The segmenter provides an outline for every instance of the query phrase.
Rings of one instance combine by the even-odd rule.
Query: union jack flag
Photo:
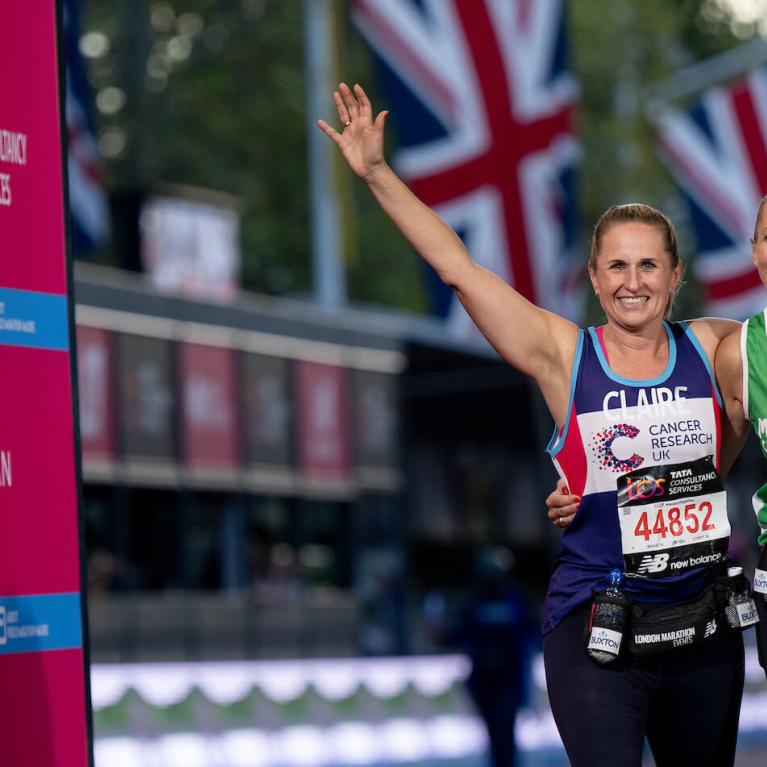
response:
[[[81,253],[103,245],[109,236],[109,214],[107,198],[103,186],[103,172],[100,153],[96,145],[88,107],[90,100],[90,91],[82,58],[78,48],[80,28],[80,0],[63,0],[64,38],[63,42],[66,70],[66,117],[68,160],[69,204],[75,250]]]
[[[757,69],[735,84],[710,88],[686,110],[666,106],[654,117],[659,130],[659,151],[689,205],[691,221],[697,238],[697,254],[693,262],[694,272],[704,292],[707,313],[741,320],[763,309],[767,296],[751,260],[750,239],[753,234],[758,201],[767,193],[767,70]]]
[[[578,86],[568,69],[563,0],[353,0],[353,20],[370,45],[382,74],[382,85],[390,103],[400,147],[393,160],[398,171],[414,192],[460,234],[476,262],[494,271],[532,301],[578,321],[582,310],[582,267],[574,254],[575,216],[575,165],[581,150],[572,128]],[[437,289],[435,307],[458,335],[474,334],[473,325],[453,295],[431,274],[430,280]]]

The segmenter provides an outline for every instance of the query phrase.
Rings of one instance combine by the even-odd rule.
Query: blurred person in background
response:
[[[389,656],[407,654],[408,646],[404,620],[406,608],[406,598],[404,576],[404,563],[401,551],[382,547],[376,550],[368,550],[360,557],[359,570],[355,589],[361,609],[359,636],[359,649],[361,654],[367,656]]]
[[[367,183],[376,200],[422,257],[455,292],[478,328],[504,360],[537,383],[556,425],[549,452],[563,476],[571,475],[583,508],[563,538],[544,608],[544,660],[551,709],[570,760],[575,767],[640,767],[646,734],[659,767],[683,765],[722,767],[734,764],[744,673],[743,639],[739,632],[727,630],[723,613],[693,636],[694,646],[661,647],[648,659],[646,643],[621,654],[615,665],[599,665],[586,652],[583,635],[590,627],[592,594],[606,587],[613,569],[620,575],[630,556],[671,556],[655,546],[655,532],[629,528],[631,516],[619,515],[617,483],[640,465],[644,471],[662,464],[686,472],[701,464],[717,489],[693,498],[701,516],[695,529],[706,534],[693,540],[693,528],[684,526],[673,542],[694,548],[711,546],[714,557],[689,557],[671,572],[662,567],[626,580],[626,589],[636,604],[662,606],[666,617],[681,610],[686,620],[704,620],[715,594],[715,578],[721,575],[729,531],[717,470],[726,471],[739,451],[744,436],[726,417],[713,382],[713,367],[718,343],[738,326],[731,321],[706,318],[682,323],[666,321],[683,272],[672,224],[661,212],[640,204],[613,206],[596,223],[588,267],[591,283],[607,318],[602,327],[583,330],[561,317],[537,307],[490,271],[472,261],[461,239],[398,178],[383,158],[385,111],[375,116],[362,87],[341,84],[333,96],[343,131],[339,132],[321,119],[317,125],[338,146],[351,169]],[[696,439],[665,439],[661,451],[651,444],[652,427],[659,433],[694,430]],[[634,455],[616,455],[611,447],[617,438],[630,437]],[[642,418],[642,430],[624,421]]]
[[[247,562],[251,594],[256,603],[262,605],[272,605],[298,601],[304,594],[306,585],[304,572],[298,555],[294,547],[283,541],[276,541],[265,528],[257,528],[250,534],[247,545]]]
[[[135,589],[138,584],[138,572],[136,566],[119,555],[106,542],[94,525],[86,523],[87,578],[88,582],[88,598],[98,599],[114,591]]]
[[[474,564],[474,581],[470,592],[453,617],[446,616],[440,620],[432,620],[430,627],[434,643],[460,648],[471,661],[471,670],[466,682],[468,692],[485,724],[489,740],[490,767],[512,767],[517,763],[515,735],[515,723],[518,712],[528,702],[531,659],[539,639],[538,629],[526,597],[515,584],[513,577],[513,554],[505,548],[493,547],[479,551]],[[435,596],[430,599],[433,610]]]

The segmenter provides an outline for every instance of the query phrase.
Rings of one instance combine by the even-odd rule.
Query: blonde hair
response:
[[[596,269],[597,259],[602,247],[603,239],[608,230],[616,225],[627,223],[643,223],[654,227],[662,233],[664,248],[670,256],[672,270],[679,268],[681,263],[678,251],[676,232],[669,218],[658,210],[643,203],[630,203],[612,206],[605,211],[595,225],[592,238],[591,249],[588,261],[588,267],[593,273]],[[666,320],[670,317],[676,290],[670,296],[665,313]],[[681,278],[677,288],[682,284]]]
[[[754,232],[752,240],[752,244],[756,244],[758,237],[758,226],[759,222],[763,209],[767,203],[767,195],[761,199],[759,204],[756,216],[754,227]]]
[[[588,266],[591,270],[595,269],[598,256],[601,249],[604,236],[612,226],[624,223],[644,223],[657,228],[662,233],[664,241],[664,248],[670,255],[672,268],[676,269],[680,262],[676,234],[672,223],[663,213],[648,205],[641,203],[631,203],[612,206],[605,211],[596,223],[593,234]]]

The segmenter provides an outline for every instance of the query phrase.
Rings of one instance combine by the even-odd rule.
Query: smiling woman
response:
[[[724,616],[710,614],[706,631],[695,624],[674,627],[695,637],[684,649],[648,659],[631,656],[623,649],[609,668],[595,664],[583,650],[583,637],[593,591],[605,585],[612,571],[627,572],[626,589],[636,603],[662,605],[687,617],[700,613],[680,603],[697,599],[706,611],[712,602],[712,580],[725,566],[729,527],[717,467],[728,466],[740,446],[731,429],[722,428],[721,402],[711,372],[718,342],[738,324],[712,318],[677,324],[665,320],[682,275],[673,227],[663,214],[645,205],[614,206],[597,223],[588,271],[607,319],[603,327],[581,330],[565,319],[534,305],[501,279],[472,261],[461,239],[408,189],[384,161],[383,140],[386,111],[375,116],[363,88],[341,84],[334,95],[341,131],[319,119],[319,127],[338,146],[352,171],[365,181],[379,204],[427,263],[452,288],[481,332],[508,363],[530,377],[538,386],[557,425],[548,450],[562,478],[582,497],[579,512],[563,536],[544,608],[544,658],[552,710],[573,766],[640,765],[645,733],[659,764],[732,765],[743,682],[743,644],[739,633],[724,631]],[[694,471],[714,474],[705,490],[685,498],[685,524],[678,509],[668,509],[668,526],[658,514],[649,525],[649,512],[619,506],[618,490],[648,471],[662,488],[666,474]],[[671,440],[661,447],[649,431],[682,422],[696,424],[696,439]]]

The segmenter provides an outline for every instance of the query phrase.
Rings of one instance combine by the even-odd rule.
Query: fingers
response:
[[[556,527],[563,531],[573,522],[574,515],[566,515],[558,518],[554,523]]]
[[[349,120],[353,122],[364,117],[370,119],[372,110],[370,107],[370,101],[360,85],[354,85],[354,94],[346,83],[341,83],[338,88],[349,116]],[[363,107],[358,98],[366,100],[368,108],[367,112],[363,111]]]
[[[372,106],[370,101],[362,87],[358,84],[355,84],[354,89],[354,94],[356,95],[360,110],[360,115],[364,118],[372,120]]]
[[[317,122],[318,127],[332,140],[337,144],[339,144],[342,138],[342,135],[326,122],[322,119],[318,119]]]
[[[333,97],[337,112],[342,125],[347,126],[351,124],[352,117],[346,104],[339,91],[334,91]]]
[[[560,478],[557,482],[557,488],[546,498],[547,514],[550,521],[562,531],[570,525],[578,508],[580,501],[580,496],[570,493],[569,489],[564,481]]]
[[[359,84],[355,84],[352,91],[347,84],[342,82],[333,95],[334,101],[340,121],[344,127],[348,127],[356,120],[362,120],[364,125],[372,123],[378,128],[382,128],[388,112],[382,112],[373,121],[373,113],[371,103],[363,88]]]
[[[580,496],[573,494],[565,494],[558,489],[551,492],[545,502],[549,512],[556,512],[561,513],[562,509],[572,505],[576,507],[580,501]]]
[[[386,118],[387,118],[389,113],[388,110],[384,110],[376,116],[374,123],[374,128],[377,130],[383,131]]]
[[[577,511],[579,505],[577,501],[573,501],[575,502],[548,508],[547,515],[550,520],[555,523],[561,518],[565,516],[573,516]]]
[[[351,90],[346,83],[341,83],[339,86],[339,92],[348,115],[348,120],[352,122],[360,118],[361,114],[360,106],[357,100]]]

